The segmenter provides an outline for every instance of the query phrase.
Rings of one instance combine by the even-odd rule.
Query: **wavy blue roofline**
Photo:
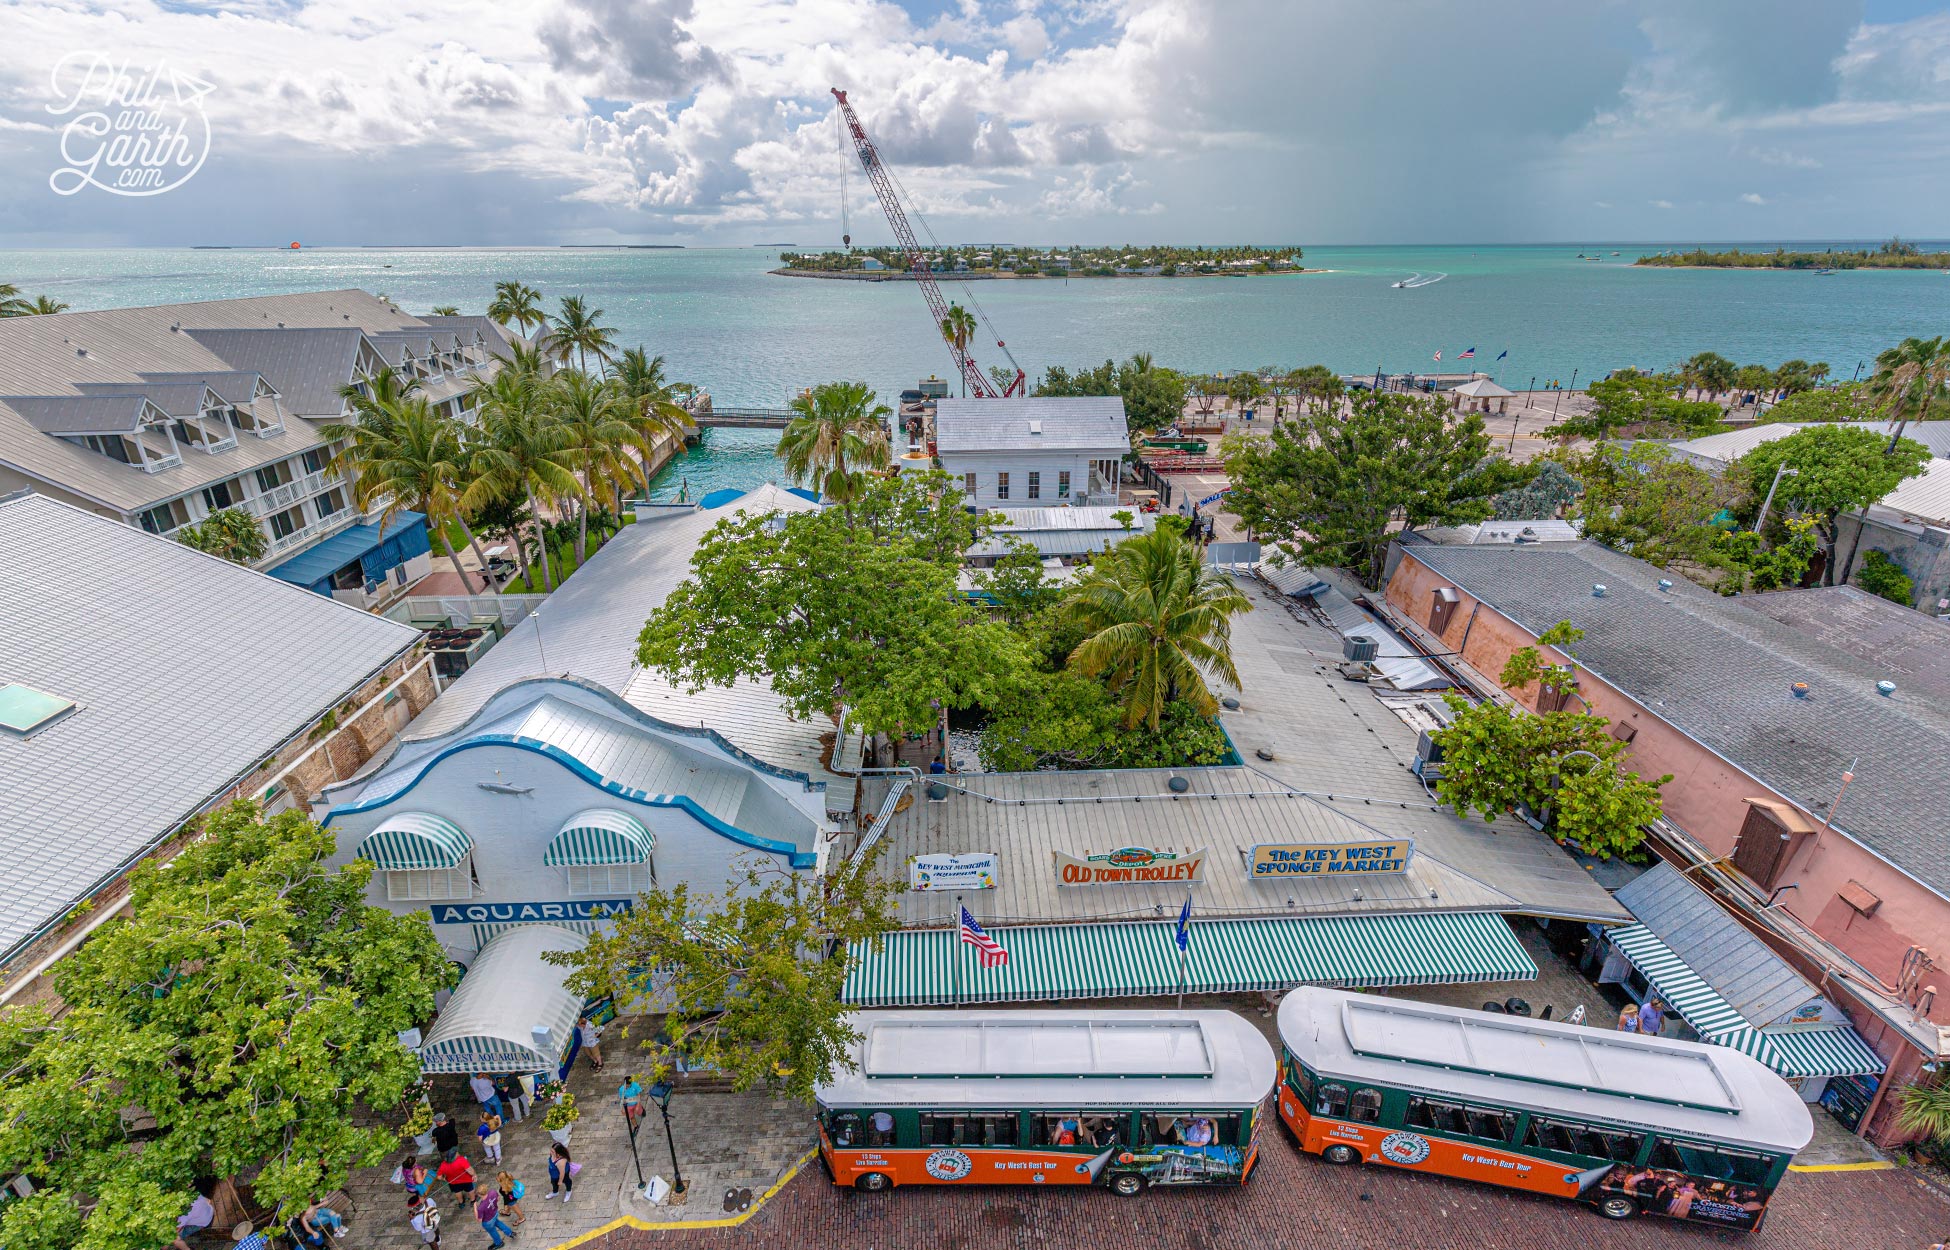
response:
[[[795,869],[815,868],[818,859],[814,851],[800,851],[795,845],[741,830],[708,812],[687,795],[654,795],[610,781],[570,753],[549,743],[517,735],[482,734],[451,744],[423,759],[407,785],[373,800],[332,807],[320,822],[320,827],[329,827],[337,816],[355,814],[383,807],[407,796],[438,763],[455,754],[480,747],[500,746],[529,751],[554,761],[588,783],[614,797],[648,807],[682,810],[716,834],[751,849],[788,857],[789,866]]]

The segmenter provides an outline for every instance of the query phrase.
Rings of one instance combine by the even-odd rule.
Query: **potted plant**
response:
[[[400,1131],[401,1137],[414,1139],[417,1154],[429,1154],[433,1149],[432,1133],[433,1111],[429,1102],[423,1097],[413,1108]]]
[[[556,1096],[555,1101],[543,1118],[542,1125],[554,1141],[566,1147],[569,1143],[572,1126],[581,1117],[572,1094],[562,1089]]]
[[[566,1095],[565,1083],[558,1078],[537,1082],[536,1095],[537,1100],[545,1100],[559,1104]]]

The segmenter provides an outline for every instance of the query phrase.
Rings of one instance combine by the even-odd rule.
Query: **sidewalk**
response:
[[[649,1223],[724,1218],[726,1190],[749,1191],[754,1203],[803,1157],[814,1141],[810,1108],[772,1095],[709,1090],[706,1077],[690,1087],[680,1083],[670,1102],[671,1129],[689,1196],[684,1206],[654,1207],[636,1196],[637,1173],[616,1092],[633,1057],[631,1045],[614,1031],[605,1047],[609,1061],[600,1075],[580,1060],[568,1083],[584,1115],[574,1126],[569,1149],[581,1167],[572,1202],[547,1199],[549,1135],[539,1126],[543,1106],[533,1107],[526,1121],[508,1124],[502,1132],[503,1164],[486,1164],[473,1131],[479,1112],[463,1080],[440,1077],[434,1087],[434,1105],[461,1127],[463,1150],[483,1186],[504,1169],[527,1186],[516,1244],[542,1248],[560,1246],[627,1216]],[[346,1250],[420,1250],[419,1239],[406,1222],[404,1192],[389,1180],[393,1168],[413,1147],[409,1141],[381,1166],[356,1172],[346,1186],[358,1207],[339,1246]],[[662,1122],[654,1105],[649,1105],[636,1141],[644,1178],[673,1175]],[[441,1200],[443,1245],[470,1248],[489,1244],[470,1210],[457,1212],[444,1184],[436,1180],[432,1193]]]

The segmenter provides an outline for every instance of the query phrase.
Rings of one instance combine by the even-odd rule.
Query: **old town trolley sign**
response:
[[[1053,851],[1058,886],[1184,884],[1202,883],[1206,878],[1207,850],[1189,852],[1167,851],[1141,847],[1127,847],[1099,855],[1074,856],[1061,851]]]

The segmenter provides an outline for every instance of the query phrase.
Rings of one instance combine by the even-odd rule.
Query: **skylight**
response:
[[[26,736],[73,710],[76,704],[72,701],[17,683],[0,686],[0,730],[20,736]]]

